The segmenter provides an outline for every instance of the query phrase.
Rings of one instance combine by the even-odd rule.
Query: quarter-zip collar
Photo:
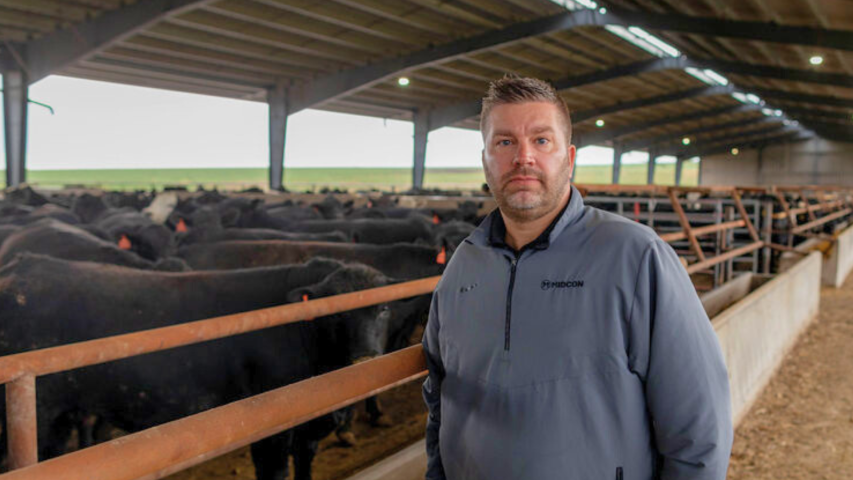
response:
[[[572,184],[570,198],[568,203],[552,222],[536,239],[524,246],[521,250],[532,249],[542,250],[548,248],[566,228],[575,223],[583,215],[584,209],[583,199],[579,191]],[[505,241],[506,227],[499,209],[495,208],[465,241],[475,245],[497,247],[513,250]]]

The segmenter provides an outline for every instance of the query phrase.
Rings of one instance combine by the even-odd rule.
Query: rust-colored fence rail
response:
[[[174,471],[175,466],[188,466],[212,457],[211,452],[219,454],[274,434],[425,375],[426,368],[420,344],[394,353],[315,377],[133,434],[8,473],[0,477],[5,480],[129,480],[141,478],[158,478]]]
[[[0,357],[0,383],[6,384],[8,450],[10,468],[17,469],[38,463],[35,377],[168,349],[212,340],[294,322],[305,321],[337,313],[433,292],[439,276],[413,281],[291,304],[115,336]]]

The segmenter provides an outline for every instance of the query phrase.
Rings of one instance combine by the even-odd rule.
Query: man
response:
[[[718,341],[687,274],[672,249],[649,228],[584,204],[581,195],[569,184],[577,150],[571,143],[571,124],[567,106],[550,85],[532,78],[505,77],[491,85],[482,107],[481,130],[485,143],[482,160],[486,179],[499,207],[458,247],[434,293],[423,344],[430,375],[424,384],[424,397],[429,409],[426,437],[428,464],[427,479],[474,480],[724,480],[733,436],[727,374]]]

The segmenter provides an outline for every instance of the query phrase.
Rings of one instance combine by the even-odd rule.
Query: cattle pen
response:
[[[172,326],[0,357],[0,383],[6,384],[8,449],[11,471],[0,478],[46,479],[63,478],[110,479],[158,479],[425,375],[425,365],[419,345],[210,410],[40,463],[37,458],[35,378],[39,376],[207,341],[289,323],[306,321],[335,313],[433,292],[439,276],[398,284]],[[745,271],[770,273],[770,257],[757,259],[758,251],[813,258],[808,250],[837,251],[849,230],[844,230],[852,211],[853,191],[838,187],[648,187],[632,188],[595,185],[577,185],[588,201],[658,229],[661,237],[679,251],[688,273],[706,274],[727,300],[712,299],[718,313],[733,302],[729,291]],[[704,244],[699,239],[714,236],[716,241]],[[737,260],[748,267],[732,268]],[[849,271],[850,264],[838,267]]]

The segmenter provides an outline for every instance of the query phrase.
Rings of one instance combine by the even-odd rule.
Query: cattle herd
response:
[[[441,274],[446,260],[481,219],[476,202],[460,202],[459,208],[442,210],[402,208],[390,197],[373,198],[361,208],[329,196],[314,205],[290,200],[272,202],[208,190],[190,194],[141,192],[41,193],[26,187],[7,191],[0,205],[0,356],[360,290]],[[114,430],[137,431],[346,366],[358,360],[402,348],[425,319],[429,304],[428,295],[279,327],[41,377],[36,388],[40,461],[108,438]],[[289,456],[293,456],[295,479],[308,479],[319,440],[334,432],[350,444],[356,441],[348,430],[351,412],[347,408],[251,445],[258,480],[287,478]],[[379,426],[386,422],[376,402],[368,405],[371,423]]]

